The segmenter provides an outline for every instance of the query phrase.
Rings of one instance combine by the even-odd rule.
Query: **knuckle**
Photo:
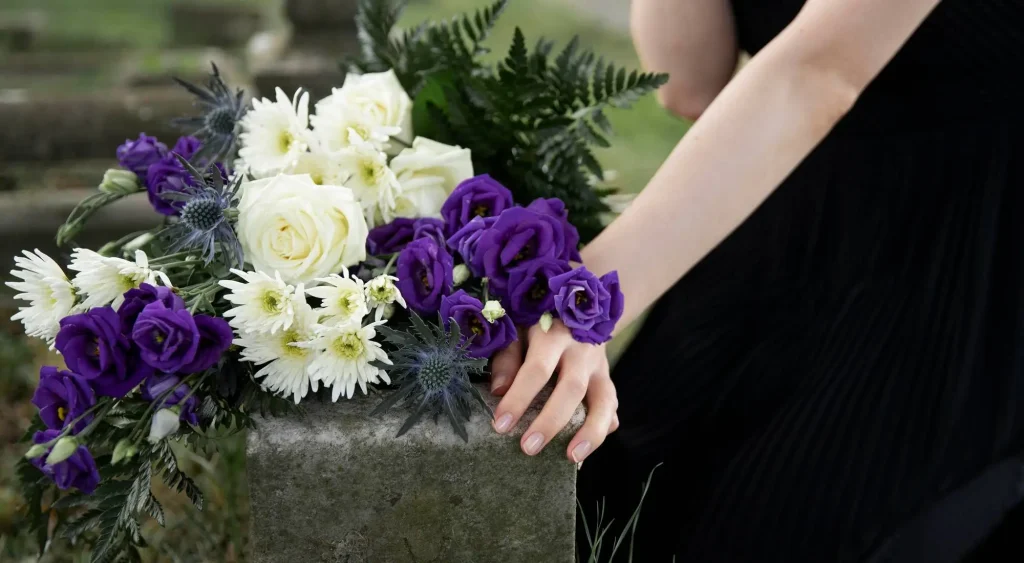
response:
[[[565,391],[575,396],[583,396],[587,390],[587,382],[584,378],[577,376],[571,376],[567,377],[563,377],[559,383],[560,385],[564,386]]]
[[[532,379],[541,379],[545,380],[549,379],[554,370],[553,362],[545,358],[528,358],[523,364],[520,370],[520,374]]]

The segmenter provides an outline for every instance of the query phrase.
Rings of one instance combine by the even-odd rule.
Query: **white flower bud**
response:
[[[122,461],[132,458],[137,452],[137,447],[132,442],[127,439],[121,439],[115,446],[113,451],[111,463],[115,465]]]
[[[543,332],[547,333],[550,329],[553,323],[553,315],[549,312],[542,314],[539,320],[539,324]]]
[[[148,439],[150,443],[156,443],[165,438],[177,432],[180,426],[180,409],[176,406],[157,411],[152,418],[150,433]]]
[[[468,267],[464,264],[460,264],[455,266],[453,270],[453,278],[455,286],[459,286],[466,282],[471,276],[471,273]]]
[[[369,281],[365,286],[366,297],[368,303],[371,308],[382,308],[387,305],[397,303],[405,307],[405,302],[399,290],[394,282],[398,278],[382,274]]]
[[[482,310],[482,314],[487,321],[492,324],[499,319],[505,316],[505,311],[499,302],[494,300],[488,300],[485,304]]]
[[[141,191],[142,187],[136,174],[130,171],[118,169],[109,169],[104,174],[103,179],[99,187],[99,191],[113,195],[127,195]]]
[[[24,457],[27,459],[35,459],[40,457],[46,454],[47,450],[46,446],[42,444],[36,444],[31,447],[26,453]]]
[[[52,465],[63,462],[73,455],[79,446],[78,439],[67,435],[66,437],[60,438],[54,446],[46,460],[46,465]]]

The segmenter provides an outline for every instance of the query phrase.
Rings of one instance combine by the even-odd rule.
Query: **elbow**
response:
[[[670,81],[657,91],[657,98],[660,105],[674,115],[683,118],[693,121],[700,117],[706,110],[717,95],[719,90],[692,89],[675,84]]]

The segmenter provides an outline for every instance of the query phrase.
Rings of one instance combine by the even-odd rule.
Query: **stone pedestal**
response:
[[[469,443],[464,443],[444,421],[424,420],[400,439],[394,435],[408,413],[400,408],[379,417],[368,416],[381,397],[364,397],[335,404],[308,403],[306,418],[265,419],[248,437],[248,475],[251,498],[253,562],[262,563],[335,562],[362,563],[475,563],[506,562],[573,563],[574,555],[576,467],[564,457],[568,441],[584,419],[580,408],[571,425],[538,456],[530,458],[519,449],[519,437],[538,412],[534,408],[511,436],[496,435],[486,414],[476,414],[468,425]]]
[[[299,86],[308,89],[313,102],[330,94],[331,88],[342,86],[344,73],[341,67],[344,57],[356,52],[358,44],[355,22],[357,0],[285,0],[285,14],[291,27],[289,44],[281,58],[254,69],[254,82],[260,96],[273,97],[274,88],[280,87],[290,96]]]

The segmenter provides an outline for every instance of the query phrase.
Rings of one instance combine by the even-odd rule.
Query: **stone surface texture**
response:
[[[568,441],[585,418],[581,407],[570,425],[539,455],[530,459],[519,449],[519,436],[539,410],[534,406],[510,437],[494,433],[487,415],[478,411],[468,424],[469,442],[465,444],[444,421],[424,420],[401,438],[394,437],[408,413],[399,407],[377,418],[368,414],[380,400],[379,395],[332,403],[309,402],[305,417],[262,420],[248,440],[248,477],[251,496],[253,560],[258,563],[340,562],[355,563],[471,563],[508,562],[571,563],[574,559],[576,467],[564,457]]]

